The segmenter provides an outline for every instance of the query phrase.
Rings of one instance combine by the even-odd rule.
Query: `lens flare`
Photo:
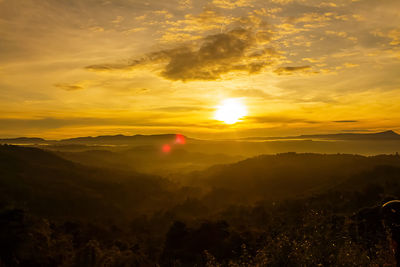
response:
[[[162,146],[162,151],[165,153],[169,153],[171,150],[171,146],[168,144],[166,144]]]
[[[178,144],[185,144],[186,142],[186,140],[185,136],[184,136],[181,134],[176,134],[175,143]]]

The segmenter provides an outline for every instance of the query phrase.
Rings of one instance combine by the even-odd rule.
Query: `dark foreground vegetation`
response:
[[[0,145],[0,266],[385,266],[393,266],[393,258],[385,230],[382,224],[378,207],[387,200],[400,198],[400,159],[399,155],[363,156],[338,154],[333,155],[289,153],[254,157],[234,164],[214,166],[205,170],[168,178],[120,169],[112,169],[109,165],[102,168],[84,165],[65,159],[54,153],[35,148]]]

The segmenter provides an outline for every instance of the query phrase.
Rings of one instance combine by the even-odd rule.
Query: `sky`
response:
[[[358,132],[375,132],[391,129],[400,132],[400,0],[390,0],[161,0],[0,0],[0,137],[33,136],[56,139],[87,135],[180,133],[193,137],[211,139],[256,136],[282,136],[317,133]],[[219,103],[231,98],[237,99],[246,105],[247,113],[238,123],[227,124],[214,118]]]

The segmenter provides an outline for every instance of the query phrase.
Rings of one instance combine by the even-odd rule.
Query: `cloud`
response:
[[[73,91],[85,89],[82,86],[74,84],[59,83],[54,85],[57,89],[58,88],[68,91]]]
[[[279,116],[252,116],[250,117],[246,117],[246,120],[249,120],[256,123],[301,123],[312,124],[316,124],[321,123],[317,121],[300,118],[294,118]]]
[[[367,129],[346,129],[341,131],[344,132],[355,133],[364,132],[368,133],[371,132],[375,132],[375,131]]]
[[[193,8],[193,4],[192,0],[179,0],[178,3],[178,9],[182,10],[189,9]]]
[[[347,63],[342,64],[347,68],[351,68],[358,67],[361,66],[359,64],[351,63],[345,62]]]
[[[17,130],[24,129],[45,129],[58,128],[64,125],[64,121],[52,118],[27,119],[2,118],[0,118],[0,122],[2,126],[3,125],[5,129],[10,128]]]
[[[252,4],[253,0],[213,0],[212,3],[216,6],[220,8],[228,9],[232,9],[240,7],[249,7],[253,6]]]
[[[290,66],[277,68],[274,72],[279,75],[291,75],[292,73],[299,72],[304,72],[310,69],[311,67],[308,65],[304,65],[306,66]]]
[[[334,121],[332,122],[339,123],[355,123],[359,121],[355,120],[336,120],[338,121]]]
[[[27,119],[7,118],[0,118],[0,124],[6,129],[11,128],[16,130],[35,129],[58,129],[66,127],[87,127],[110,126],[115,126],[126,127],[130,126],[141,127],[170,127],[174,126],[181,127],[187,127],[200,126],[194,123],[177,121],[173,122],[160,120],[160,118],[142,118],[138,119],[114,118],[105,118],[85,117],[55,118],[49,117],[47,118],[31,118]]]
[[[164,63],[163,68],[160,74],[166,79],[186,81],[195,80],[215,80],[220,78],[224,74],[234,71],[242,71],[250,74],[260,72],[264,67],[269,66],[274,55],[273,50],[260,48],[258,46],[258,37],[255,32],[250,29],[237,28],[227,32],[208,36],[203,39],[199,46],[191,44],[185,45],[172,49],[160,51],[148,54],[142,58],[131,61],[124,64],[104,64],[87,66],[86,69],[94,71],[128,70],[128,71],[140,66],[158,63]]]
[[[269,0],[273,3],[280,4],[284,5],[285,4],[291,3],[295,0]]]
[[[151,109],[155,111],[170,112],[188,112],[206,110],[211,110],[213,109],[201,108],[203,107],[185,106],[169,106],[167,107],[162,107],[153,109]]]
[[[230,15],[222,14],[214,10],[209,10],[207,9],[196,15],[190,14],[185,15],[183,19],[167,21],[166,25],[167,27],[163,32],[160,41],[164,43],[173,43],[186,42],[192,40],[197,40],[202,38],[204,36],[201,34],[214,30],[220,30],[237,21],[241,18],[236,18]]]
[[[118,16],[110,22],[114,23],[112,24],[120,24],[124,19],[124,17],[122,16]]]
[[[250,97],[257,98],[270,99],[273,97],[261,90],[257,89],[234,89],[236,90],[232,90],[230,94],[233,97]]]

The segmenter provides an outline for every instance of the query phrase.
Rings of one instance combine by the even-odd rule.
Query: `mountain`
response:
[[[201,170],[216,164],[223,164],[235,162],[244,159],[240,156],[231,156],[224,154],[208,154],[197,152],[192,152],[180,147],[176,147],[166,154],[161,151],[160,146],[150,146],[136,146],[132,148],[114,151],[106,150],[102,149],[81,151],[57,151],[56,153],[62,157],[71,161],[84,164],[89,166],[100,167],[105,167],[123,170],[134,170],[139,172],[157,174],[166,176],[171,173],[177,173],[181,174],[197,170]]]
[[[179,134],[143,135],[111,135],[92,137],[80,137],[55,141],[36,138],[21,138],[0,140],[0,144],[2,143],[31,146],[59,152],[86,152],[81,154],[67,155],[66,158],[74,161],[78,160],[93,166],[97,166],[107,162],[116,167],[125,169],[125,166],[138,166],[137,170],[141,172],[150,170],[154,173],[164,173],[173,169],[185,172],[208,167],[212,164],[228,163],[233,161],[228,157],[236,158],[243,157],[251,157],[262,154],[272,154],[289,152],[310,153],[342,153],[368,155],[387,154],[393,154],[400,151],[400,135],[393,131],[387,131],[376,133],[349,133],[305,135],[282,137],[258,137],[235,140],[203,140],[190,138]],[[125,155],[117,155],[98,152],[101,150],[105,150]],[[171,151],[163,155],[161,151],[165,145]],[[117,159],[119,156],[122,160],[120,163]]]
[[[201,199],[203,205],[215,211],[234,204],[253,204],[259,201],[275,201],[293,198],[306,197],[346,184],[341,190],[343,191],[353,186],[355,190],[364,183],[387,185],[385,179],[375,170],[383,165],[393,168],[393,177],[398,177],[400,168],[400,159],[399,155],[364,156],[345,154],[337,154],[327,155],[307,153],[303,154],[289,153],[274,155],[262,155],[233,163],[213,166],[205,170],[188,173],[180,173],[179,181],[181,184],[153,175],[147,175],[129,170],[129,164],[140,165],[144,163],[133,154],[121,162],[120,168],[111,169],[112,164],[102,161],[102,157],[119,161],[126,151],[121,154],[105,151],[93,152],[98,158],[86,152],[72,162],[55,153],[36,148],[5,145],[0,145],[0,204],[7,203],[14,206],[25,206],[35,213],[50,216],[81,217],[103,217],[118,218],[157,211],[159,208],[167,209],[185,201],[187,197]],[[77,162],[91,156],[91,162],[99,161],[96,167],[88,167]],[[175,159],[193,156],[184,151],[178,152]],[[153,158],[152,151],[141,150],[146,154]],[[108,164],[109,169],[101,168]],[[207,159],[217,161],[211,157]],[[166,165],[173,163],[167,161]],[[126,169],[121,168],[124,164]]]
[[[14,144],[40,144],[49,142],[51,142],[41,138],[37,138],[33,137],[34,138],[24,137],[20,137],[18,138],[0,139],[0,144],[7,144],[5,143]]]
[[[146,135],[139,134],[130,136],[120,134],[118,135],[108,135],[92,137],[92,136],[72,138],[67,139],[55,140],[47,140],[40,138],[32,138],[24,137],[4,139],[0,139],[0,144],[53,144],[57,145],[80,144],[87,144],[91,145],[95,144],[112,145],[125,145],[134,144],[138,143],[143,145],[153,143],[172,143],[176,141],[177,135],[182,140],[195,140],[182,135],[172,134]]]
[[[51,152],[35,148],[5,145],[0,145],[0,204],[26,208],[36,214],[59,217],[106,218],[120,219],[134,215],[138,212],[142,213],[157,210],[160,205],[167,206],[171,203],[171,183],[165,179],[156,176],[146,175],[131,171],[127,172],[88,167],[64,159]]]
[[[298,137],[306,139],[311,138],[321,139],[340,140],[400,140],[400,135],[395,132],[391,130],[375,133],[342,133],[336,134],[314,135],[303,135]]]
[[[303,154],[291,153],[284,153],[276,155],[262,155],[231,164],[214,166],[204,171],[194,172],[186,177],[189,184],[210,188],[213,188],[209,196],[210,201],[217,203],[236,202],[250,203],[262,200],[276,201],[282,199],[304,197],[310,196],[316,193],[324,192],[346,182],[355,186],[362,184],[363,179],[359,180],[352,179],[373,171],[380,166],[392,166],[398,168],[397,176],[400,172],[400,157],[396,155],[384,155],[367,157],[358,155],[342,154],[333,154],[327,155],[307,153]],[[385,183],[374,179],[376,183]]]
[[[353,141],[362,140],[367,140],[371,141],[376,140],[376,141],[385,140],[400,140],[400,135],[395,132],[391,130],[386,131],[374,133],[348,133],[328,134],[306,135],[293,136],[281,137],[249,137],[242,140],[285,140],[312,139],[335,140],[349,140]]]
[[[92,137],[93,136],[71,138],[58,140],[47,140],[40,138],[34,138],[24,137],[4,139],[0,139],[0,144],[38,144],[67,145],[75,144],[78,145],[140,145],[161,144],[170,144],[175,143],[178,137],[177,136],[186,142],[197,143],[209,142],[213,143],[228,142],[226,141],[213,141],[197,140],[183,135],[171,134],[145,135],[138,134],[130,136],[120,134],[118,135],[108,135]],[[241,141],[264,140],[308,140],[312,139],[327,140],[348,140],[355,141],[359,140],[370,141],[391,140],[400,141],[400,135],[391,130],[375,133],[348,133],[326,134],[302,135],[297,136],[275,137],[249,137],[240,139]]]
[[[67,144],[80,144],[78,143],[93,144],[126,145],[134,143],[138,143],[142,145],[153,143],[174,143],[178,135],[174,134],[170,134],[148,135],[139,135],[141,134],[130,136],[121,135],[121,134],[119,135],[109,135],[93,137],[89,136],[90,137],[80,137],[76,138],[64,139],[60,140],[59,143]],[[179,135],[186,140],[189,139],[185,136]]]

